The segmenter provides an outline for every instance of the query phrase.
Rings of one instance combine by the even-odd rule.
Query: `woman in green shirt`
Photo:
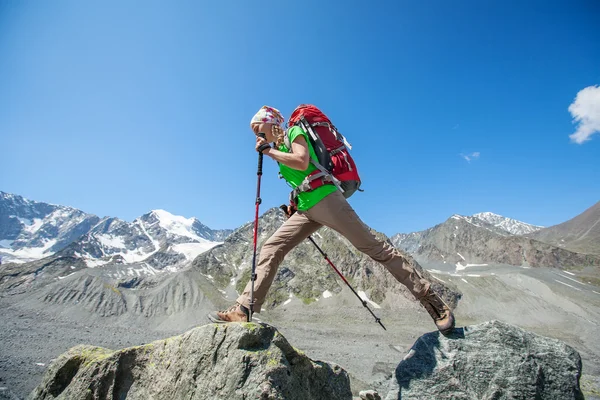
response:
[[[344,196],[334,184],[325,184],[313,190],[299,193],[297,200],[297,212],[293,213],[284,223],[263,245],[256,268],[256,279],[254,283],[254,312],[259,312],[279,266],[287,253],[322,226],[327,226],[343,235],[358,249],[383,265],[400,283],[404,284],[429,312],[439,330],[446,335],[454,329],[454,317],[451,310],[445,303],[430,287],[430,283],[420,275],[415,267],[416,263],[410,256],[402,253],[385,241],[378,240],[371,232],[369,227],[361,221]],[[309,160],[318,160],[306,133],[300,126],[294,126],[288,130],[289,147],[285,145],[283,125],[284,119],[279,110],[264,105],[251,120],[251,128],[256,136],[256,150],[262,149],[263,154],[279,163],[281,176],[295,189],[304,179],[317,168]],[[236,303],[226,311],[217,312],[210,318],[216,322],[248,322],[251,285],[250,280]],[[259,137],[258,133],[264,133],[267,139]],[[263,146],[269,143],[275,143],[275,147]]]

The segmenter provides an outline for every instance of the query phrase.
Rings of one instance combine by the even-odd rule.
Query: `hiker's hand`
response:
[[[297,210],[294,205],[287,205],[287,206],[284,204],[280,206],[280,209],[286,214],[287,218],[291,217]]]
[[[270,144],[268,143],[266,139],[258,136],[256,138],[256,144],[255,148],[258,152],[262,152],[264,154],[268,154],[271,148]]]

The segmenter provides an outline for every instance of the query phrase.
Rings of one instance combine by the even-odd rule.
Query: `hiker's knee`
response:
[[[385,242],[383,241],[373,241],[372,243],[366,244],[357,249],[367,255],[374,260],[380,262],[385,262],[390,260],[393,249]]]

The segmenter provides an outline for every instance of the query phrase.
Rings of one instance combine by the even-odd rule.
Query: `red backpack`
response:
[[[328,183],[332,183],[341,190],[347,199],[358,190],[362,191],[360,187],[361,181],[354,161],[348,152],[351,147],[343,136],[338,132],[336,128],[326,115],[314,105],[302,104],[293,111],[287,124],[288,129],[294,126],[298,126],[306,132],[317,156],[318,162],[311,158],[311,162],[318,169],[305,178],[304,182],[291,193],[290,198],[293,203],[297,203],[296,199],[298,194],[305,191],[309,191]],[[292,148],[286,131],[284,139],[286,147]]]

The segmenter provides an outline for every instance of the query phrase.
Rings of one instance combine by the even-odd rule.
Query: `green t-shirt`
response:
[[[303,192],[298,195],[298,202],[297,206],[299,210],[306,211],[315,205],[325,197],[337,190],[336,186],[332,184],[326,184],[308,192]],[[318,169],[310,162],[307,169],[302,171],[291,168],[279,163],[280,172],[283,178],[294,188],[301,184],[307,175]],[[298,136],[303,136],[308,145],[311,160],[318,160],[307,134],[298,126],[293,126],[288,132],[290,143],[294,142]],[[292,151],[283,143],[278,150],[284,152],[289,153]]]

